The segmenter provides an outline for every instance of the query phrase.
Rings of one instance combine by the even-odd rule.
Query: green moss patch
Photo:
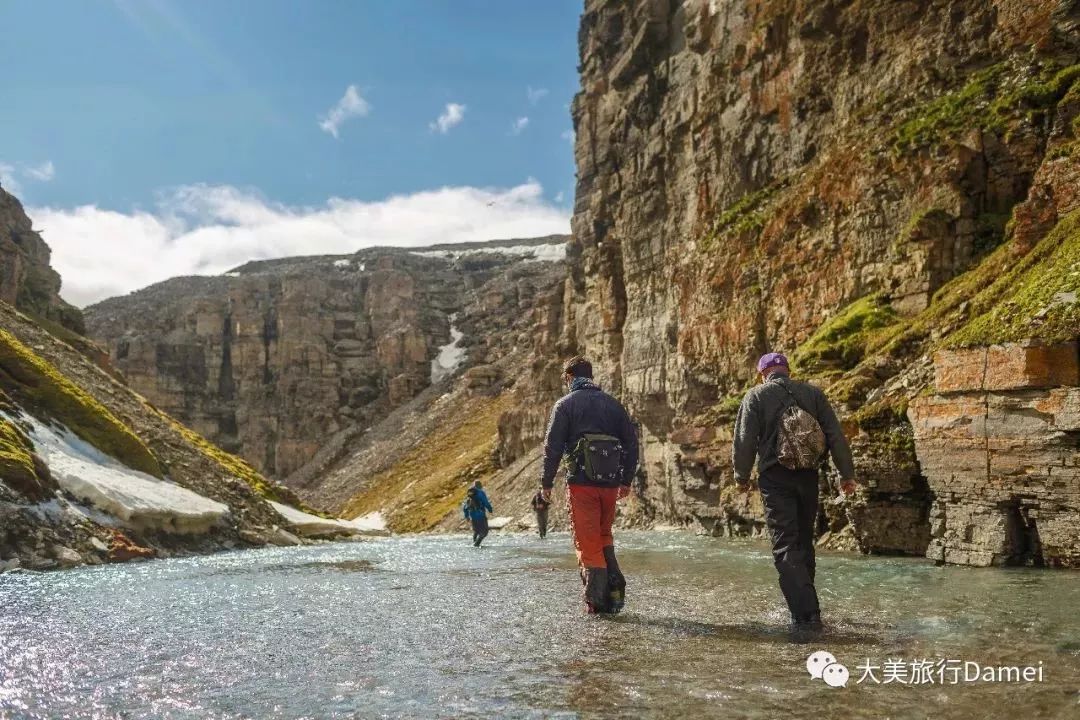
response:
[[[794,365],[802,371],[812,374],[831,369],[848,370],[855,367],[864,357],[871,337],[875,332],[892,327],[898,323],[897,314],[882,295],[872,295],[861,298],[846,306],[835,316],[827,321],[804,343],[793,354]]]
[[[161,478],[162,470],[157,460],[140,438],[106,408],[63,375],[51,364],[39,356],[6,330],[0,329],[0,386],[26,408],[62,424],[82,439],[131,468]]]
[[[968,129],[979,126],[991,120],[990,108],[1000,84],[1005,75],[1006,67],[1003,63],[976,72],[962,89],[944,95],[914,110],[906,120],[900,124],[895,133],[894,146],[898,151],[907,151],[920,147],[938,145],[945,139]]]
[[[1018,260],[972,300],[972,319],[948,338],[945,344],[958,347],[1016,341],[1035,337],[1050,342],[1064,341],[1080,336],[1080,238],[1080,211],[1075,211],[1059,222],[1057,226],[1026,255]]]
[[[703,243],[706,248],[711,247],[724,235],[739,235],[751,232],[760,232],[768,218],[768,204],[778,192],[786,186],[787,182],[781,181],[770,185],[764,188],[744,195],[720,214],[713,223]]]
[[[0,477],[7,483],[18,489],[28,484],[36,485],[40,482],[33,457],[33,445],[27,436],[13,423],[0,417]]]
[[[1067,67],[1050,66],[1027,78],[1010,75],[1010,67],[1002,62],[974,73],[962,88],[943,95],[911,111],[895,131],[893,145],[898,152],[906,152],[922,147],[936,147],[968,130],[977,128],[1004,132],[1015,121],[1021,118],[1032,120],[1056,105],[1068,96],[1080,78],[1080,64]]]

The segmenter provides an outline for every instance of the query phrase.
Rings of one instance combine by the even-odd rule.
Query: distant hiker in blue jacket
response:
[[[463,504],[464,517],[471,522],[473,530],[473,543],[475,547],[479,547],[489,531],[487,512],[494,512],[486,494],[482,488],[482,483],[478,480],[468,489],[466,498]]]

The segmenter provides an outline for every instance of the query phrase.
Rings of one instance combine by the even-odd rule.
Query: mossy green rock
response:
[[[32,442],[12,421],[0,417],[0,481],[30,500],[36,501],[45,499],[56,486],[42,460],[35,454]]]
[[[898,316],[882,295],[872,295],[858,299],[840,310],[834,317],[822,324],[812,337],[796,349],[792,359],[798,368],[812,373],[828,369],[852,369],[863,359],[870,338],[874,332],[895,325]]]
[[[1053,230],[1028,253],[1017,261],[974,299],[972,319],[949,337],[946,344],[953,347],[984,345],[1036,338],[1049,343],[1066,341],[1080,336],[1080,209],[1060,220]]]
[[[161,478],[162,470],[157,460],[140,438],[106,408],[64,376],[54,367],[6,330],[0,329],[0,387],[9,394],[26,409],[60,423],[102,452],[115,458],[131,468]]]

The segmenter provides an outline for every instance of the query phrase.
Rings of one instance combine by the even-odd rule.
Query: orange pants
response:
[[[606,568],[607,564],[603,553],[603,547],[613,545],[612,527],[615,516],[619,487],[597,487],[573,484],[568,486],[569,494],[569,511],[575,548],[580,566],[584,568]]]

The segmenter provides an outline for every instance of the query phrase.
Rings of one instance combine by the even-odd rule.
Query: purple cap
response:
[[[757,369],[759,373],[764,373],[767,369],[780,366],[788,368],[788,361],[786,356],[781,353],[774,352],[763,355],[759,360],[757,364]]]

